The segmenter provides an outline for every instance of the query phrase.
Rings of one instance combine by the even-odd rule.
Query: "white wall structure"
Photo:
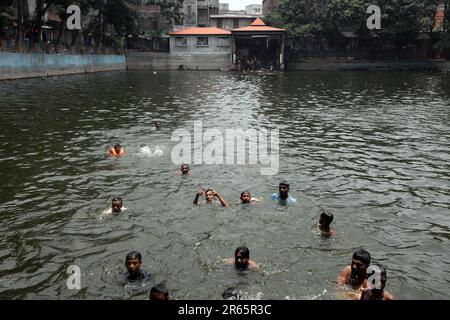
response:
[[[262,16],[262,11],[263,7],[262,4],[254,4],[250,5],[247,5],[245,8],[246,14],[250,14],[255,15]]]

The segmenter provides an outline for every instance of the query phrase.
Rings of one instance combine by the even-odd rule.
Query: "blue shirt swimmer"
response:
[[[276,193],[271,196],[272,200],[276,200],[283,204],[293,204],[297,202],[297,200],[289,195],[288,193],[289,191],[289,185],[286,181],[282,181],[279,185],[279,193]]]

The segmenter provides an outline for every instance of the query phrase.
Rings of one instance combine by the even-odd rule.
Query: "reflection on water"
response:
[[[0,82],[0,165],[1,192],[0,197],[0,297],[6,299],[29,298],[146,298],[145,290],[129,290],[118,284],[115,278],[124,268],[125,255],[136,249],[143,254],[143,268],[154,276],[155,283],[165,281],[173,299],[220,299],[227,288],[235,288],[247,299],[332,299],[341,293],[332,284],[342,267],[350,262],[353,251],[362,246],[369,250],[374,260],[386,265],[388,272],[387,290],[400,299],[443,299],[449,296],[450,265],[448,246],[450,235],[450,159],[449,125],[450,78],[432,73],[289,73],[258,76],[211,72],[132,72],[70,76],[59,79],[34,79],[21,81],[20,89]],[[191,165],[192,177],[180,177],[175,174],[179,167],[171,162],[172,132],[180,128],[192,128],[193,120],[202,120],[204,128],[280,129],[280,169],[276,176],[261,176],[259,165]],[[249,189],[254,197],[263,197],[264,201],[251,206],[192,206],[198,188],[215,187],[231,204],[238,200],[241,191]],[[251,258],[262,264],[262,271],[239,274],[221,263],[222,258],[231,257],[239,245],[249,246]],[[336,236],[325,240],[313,229],[323,208],[334,212]],[[299,201],[296,206],[282,207],[271,201],[269,196],[277,191],[278,182],[285,179],[291,183],[291,194]],[[66,269],[73,263],[81,267],[83,290],[75,292],[66,288]],[[97,218],[115,196],[121,196],[128,211],[101,221]],[[108,146],[122,142],[128,155],[118,160],[107,156]],[[161,121],[161,130],[155,130],[154,121]]]

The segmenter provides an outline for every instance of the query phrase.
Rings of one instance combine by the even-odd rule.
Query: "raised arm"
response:
[[[197,193],[193,202],[194,205],[199,205],[199,197],[204,194],[204,190],[202,189],[200,189]]]
[[[229,205],[227,201],[217,192],[215,192],[215,196],[218,198],[221,203],[222,206],[224,207],[228,207]]]

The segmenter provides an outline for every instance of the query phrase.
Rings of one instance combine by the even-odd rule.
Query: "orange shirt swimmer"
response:
[[[125,154],[124,147],[119,144],[114,145],[116,146],[110,148],[109,151],[109,155],[112,156],[124,156]]]

